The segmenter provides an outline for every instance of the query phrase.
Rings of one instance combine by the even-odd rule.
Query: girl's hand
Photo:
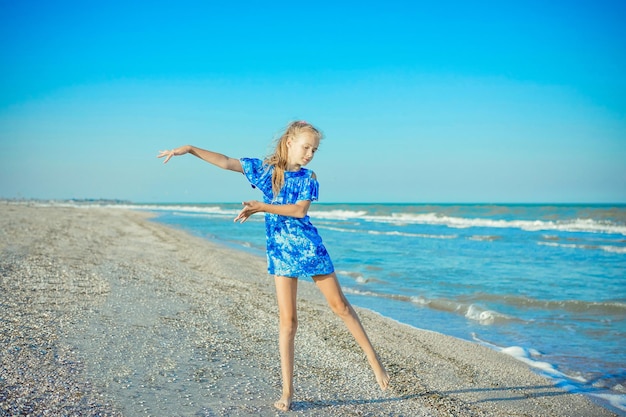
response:
[[[161,158],[165,157],[166,158],[163,163],[167,163],[172,157],[173,156],[178,156],[183,155],[189,152],[190,148],[191,147],[187,145],[171,150],[166,150],[160,151],[160,152],[157,156],[157,158]]]
[[[234,222],[240,221],[240,223],[244,223],[250,216],[256,213],[261,212],[264,204],[258,201],[249,201],[242,203],[244,207],[242,209],[234,220]]]

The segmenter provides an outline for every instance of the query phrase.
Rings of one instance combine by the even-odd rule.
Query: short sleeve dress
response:
[[[317,230],[311,223],[308,215],[303,218],[297,218],[266,213],[265,218],[268,268],[269,274],[295,278],[328,274],[334,272],[334,266]],[[311,170],[303,168],[296,172],[285,172],[285,183],[278,196],[274,198],[272,188],[272,175],[274,167],[266,164],[261,159],[247,158],[241,158],[244,174],[254,188],[258,188],[263,194],[263,201],[268,204],[294,204],[298,201],[307,200],[313,201],[318,199],[319,185]]]

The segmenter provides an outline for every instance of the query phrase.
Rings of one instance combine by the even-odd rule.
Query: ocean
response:
[[[516,357],[567,390],[587,394],[623,414],[626,409],[626,205],[422,204],[328,204],[314,203],[308,213],[318,229],[333,260],[339,280],[351,303],[374,311],[402,323],[483,344]],[[155,221],[179,228],[212,241],[265,257],[265,235],[262,215],[256,215],[244,224],[232,223],[240,204],[133,204],[126,207],[158,213]]]

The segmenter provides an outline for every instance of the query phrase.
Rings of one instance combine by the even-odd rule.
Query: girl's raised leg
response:
[[[382,390],[385,390],[388,386],[390,378],[374,349],[356,313],[344,295],[339,284],[335,272],[327,275],[323,275],[312,277],[327,301],[332,310],[336,314],[342,319],[353,336],[366,355],[369,363],[375,375],[377,381]]]
[[[280,276],[275,276],[275,282],[277,298],[279,310],[279,348],[281,361],[282,381],[283,386],[281,399],[274,403],[276,408],[283,411],[288,411],[291,406],[293,391],[294,348],[294,341],[298,323],[296,309],[297,279]]]

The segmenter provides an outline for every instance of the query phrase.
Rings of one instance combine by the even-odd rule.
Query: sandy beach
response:
[[[310,280],[299,280],[299,327],[296,339],[295,397],[291,413],[279,413],[271,405],[280,395],[280,370],[277,344],[278,318],[272,279],[266,273],[264,260],[149,221],[149,214],[118,209],[61,207],[0,202],[0,415],[105,416],[270,416],[284,414],[316,416],[604,416],[615,415],[581,395],[568,393],[513,358],[480,345],[399,324],[367,310],[357,310],[370,337],[392,377],[389,390],[381,392],[363,354],[341,322],[332,313]]]

